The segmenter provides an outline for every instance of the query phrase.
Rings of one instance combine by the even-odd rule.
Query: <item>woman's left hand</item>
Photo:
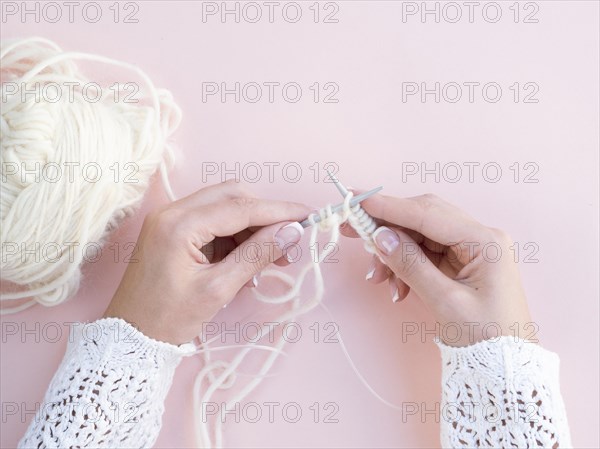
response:
[[[123,278],[104,316],[121,318],[133,324],[143,333],[155,339],[176,344],[187,342],[200,334],[204,323],[209,321],[225,305],[230,302],[241,288],[252,282],[254,276],[271,263],[281,258],[287,246],[299,242],[303,232],[302,227],[296,222],[307,217],[313,208],[297,203],[259,199],[254,197],[238,183],[230,181],[203,189],[150,214],[145,219],[134,253]]]

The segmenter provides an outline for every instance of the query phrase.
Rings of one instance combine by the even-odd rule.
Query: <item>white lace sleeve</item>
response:
[[[544,349],[533,342],[507,336],[497,339],[483,341],[467,347],[458,348],[450,347],[438,342],[442,357],[442,375],[441,442],[443,447],[480,448],[562,448],[571,447],[570,433],[559,385],[559,360],[558,355]]]
[[[176,346],[149,338],[121,319],[105,318],[88,324],[73,326],[66,353],[50,384],[39,410],[19,444],[19,448],[136,448],[152,446],[159,433],[164,406],[163,402],[171,385],[174,372],[182,357],[193,351],[193,344]]]

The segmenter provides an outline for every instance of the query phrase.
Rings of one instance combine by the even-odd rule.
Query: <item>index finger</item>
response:
[[[399,198],[377,194],[361,202],[363,208],[374,217],[396,225],[416,231],[434,241],[447,245],[460,243],[467,240],[478,241],[483,237],[484,226],[457,207],[434,195],[430,194],[409,198]]]
[[[210,241],[214,238],[232,235],[250,227],[259,226],[265,226],[284,221],[300,221],[306,218],[311,212],[313,208],[300,203],[244,197],[240,197],[212,203],[201,208],[202,216],[198,219],[203,229],[201,229],[211,235],[206,236]]]

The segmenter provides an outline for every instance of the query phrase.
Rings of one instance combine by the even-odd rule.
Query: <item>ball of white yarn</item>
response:
[[[173,158],[167,140],[180,123],[181,113],[168,91],[155,88],[149,78],[134,66],[95,55],[65,52],[52,42],[38,38],[2,42],[0,49],[2,110],[0,124],[0,157],[2,181],[0,200],[1,238],[2,251],[1,278],[17,288],[0,296],[3,301],[28,298],[27,302],[16,307],[2,307],[2,313],[18,311],[37,302],[48,306],[57,304],[75,294],[80,282],[80,267],[86,256],[84,252],[99,246],[111,230],[139,204],[153,174],[160,169],[168,195],[172,197],[166,176],[166,168]],[[74,60],[96,61],[121,73],[126,69],[129,77],[122,82],[138,81],[125,91],[121,85],[103,86],[101,99],[95,102],[90,101],[91,95],[83,95],[81,89],[90,82],[80,71]],[[133,86],[140,86],[135,102],[123,102]],[[66,87],[56,102],[55,90],[48,88],[44,95],[43,86]],[[74,89],[75,95],[69,95],[68,89]]]

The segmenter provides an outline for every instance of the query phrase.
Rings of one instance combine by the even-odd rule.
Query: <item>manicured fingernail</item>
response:
[[[389,284],[393,303],[395,303],[399,301],[399,294],[398,287],[394,279],[390,279]]]
[[[256,275],[255,275],[244,285],[249,288],[253,288],[257,287],[258,283],[258,279]]]
[[[372,268],[366,275],[365,278],[367,281],[373,278],[374,273],[375,269],[376,268]]]
[[[377,247],[381,251],[386,255],[390,255],[398,246],[400,242],[398,235],[393,231],[386,227],[383,226],[378,228],[373,234],[373,238]]]
[[[375,259],[373,258],[371,258],[370,266],[365,278],[367,281],[373,278],[375,272],[376,266]]]
[[[245,287],[252,288],[253,288],[257,287],[258,283],[258,275],[254,275],[250,280],[245,283]]]
[[[275,241],[281,250],[285,249],[287,245],[299,242],[304,232],[304,230],[301,225],[297,222],[293,222],[281,228],[275,235]]]

